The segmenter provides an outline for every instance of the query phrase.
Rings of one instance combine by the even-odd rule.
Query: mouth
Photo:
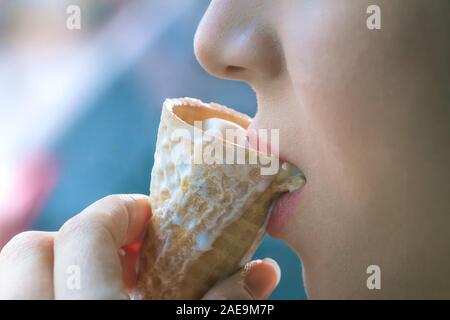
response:
[[[289,223],[300,203],[302,198],[303,191],[307,182],[307,180],[303,172],[283,155],[283,153],[280,149],[274,149],[269,141],[260,138],[256,130],[247,128],[247,137],[250,147],[259,150],[262,144],[270,154],[272,150],[276,150],[278,158],[283,164],[285,173],[281,176],[283,181],[288,177],[287,182],[287,186],[299,186],[298,179],[303,180],[303,183],[300,183],[300,187],[296,187],[293,189],[287,188],[283,184],[282,191],[289,189],[289,191],[281,193],[272,205],[270,210],[266,228],[267,233],[274,238],[278,238]]]
[[[300,188],[283,193],[276,199],[271,208],[266,229],[270,236],[276,238],[280,236],[285,228],[289,225],[289,222],[294,215],[296,211],[300,204],[303,197],[303,193],[306,183],[306,179],[303,173],[297,168],[293,167],[303,178],[305,182]],[[279,160],[285,161],[283,158]]]

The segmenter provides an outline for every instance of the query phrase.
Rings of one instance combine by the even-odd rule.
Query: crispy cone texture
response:
[[[251,257],[263,236],[270,206],[280,193],[305,184],[302,176],[289,176],[282,172],[281,164],[279,173],[274,175],[261,175],[261,164],[195,164],[192,157],[189,164],[178,162],[183,156],[193,157],[194,143],[174,135],[177,129],[185,129],[192,133],[194,121],[202,121],[212,117],[221,118],[235,123],[246,129],[252,120],[247,116],[229,108],[214,103],[206,104],[193,98],[167,99],[163,107],[157,141],[154,166],[152,170],[150,192],[150,203],[154,214],[149,224],[140,259],[137,287],[134,297],[145,299],[199,299],[217,282],[233,273],[243,266]],[[221,139],[225,150],[243,151],[247,157],[256,153],[260,157],[269,157],[254,150],[237,145]],[[214,138],[207,141],[201,141],[204,150],[218,139]]]

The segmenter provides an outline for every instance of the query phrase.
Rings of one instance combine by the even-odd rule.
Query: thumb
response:
[[[258,300],[268,298],[279,282],[281,274],[278,264],[273,260],[269,258],[266,258],[262,260],[255,260],[248,263],[241,269],[230,277],[223,280],[218,283],[211,289],[207,293],[203,298],[205,300]]]

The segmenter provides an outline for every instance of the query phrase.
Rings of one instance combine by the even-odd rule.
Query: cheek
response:
[[[366,26],[366,12],[367,4],[363,1],[317,1],[304,8],[287,15],[282,28],[282,32],[287,68],[292,84],[292,100],[297,101],[298,126],[302,126],[301,131],[308,131],[300,134],[309,138],[301,143],[308,151],[308,155],[303,157],[312,172],[325,177],[328,185],[345,192],[345,187],[363,192],[368,167],[374,167],[370,163],[383,161],[385,142],[392,134],[396,126],[395,119],[398,113],[382,102],[387,92],[381,84],[386,82],[386,75],[389,68],[389,52],[384,49],[383,40],[369,31]]]
[[[398,147],[406,138],[398,134],[403,124],[398,122],[399,117],[406,119],[407,109],[396,108],[384,102],[400,80],[394,77],[386,77],[396,59],[391,49],[385,47],[386,39],[368,31],[366,24],[366,9],[368,4],[363,1],[317,1],[286,14],[281,33],[291,85],[290,89],[278,94],[278,98],[289,112],[285,119],[287,131],[295,134],[287,135],[289,144],[281,144],[282,150],[290,150],[298,161],[297,165],[305,171],[308,179],[304,200],[295,219],[285,236],[309,248],[308,239],[314,239],[311,229],[324,235],[323,243],[328,236],[331,244],[335,239],[334,226],[347,223],[351,225],[359,219],[361,212],[375,212],[381,210],[382,201],[390,198],[389,192],[384,183],[396,175],[403,151]],[[274,113],[267,121],[277,117]]]
[[[285,13],[287,17],[282,24],[281,34],[286,60],[287,68],[292,84],[290,100],[295,101],[296,123],[299,142],[298,154],[304,153],[301,157],[300,165],[310,173],[310,189],[315,179],[322,180],[326,177],[327,185],[335,189],[342,190],[342,185],[349,174],[344,168],[339,168],[342,163],[347,163],[343,158],[349,151],[342,152],[350,142],[354,148],[357,141],[348,139],[352,132],[359,131],[358,127],[364,122],[364,118],[369,118],[371,114],[355,107],[361,103],[348,103],[354,83],[352,79],[360,75],[350,74],[349,69],[356,69],[350,66],[355,61],[354,57],[349,56],[349,50],[355,38],[359,36],[356,26],[361,24],[365,27],[364,9],[359,10],[354,8],[349,11],[339,0],[340,5],[335,2],[326,1],[304,2],[310,4]],[[362,11],[359,19],[354,11]],[[355,73],[363,73],[358,68]]]

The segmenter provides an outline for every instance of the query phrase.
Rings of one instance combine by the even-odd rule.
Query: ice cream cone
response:
[[[244,154],[247,161],[252,157],[265,160],[278,161],[274,156],[264,154],[246,146],[231,142],[213,135],[207,139],[196,136],[194,121],[204,121],[211,118],[224,119],[245,129],[249,126],[251,119],[247,116],[231,109],[214,103],[206,104],[198,100],[189,98],[167,99],[163,106],[155,153],[155,160],[151,175],[150,198],[153,215],[148,228],[139,263],[139,272],[135,297],[145,299],[200,299],[212,285],[236,271],[250,259],[263,236],[270,206],[279,193],[301,187],[304,183],[304,177],[297,171],[293,174],[289,165],[280,163],[279,168],[275,174],[262,174],[262,161],[255,163],[225,163],[206,161],[206,155],[214,144],[219,142],[223,145],[224,155],[227,151]]]

